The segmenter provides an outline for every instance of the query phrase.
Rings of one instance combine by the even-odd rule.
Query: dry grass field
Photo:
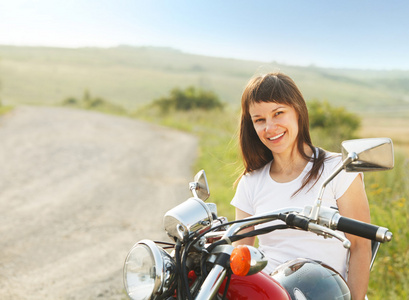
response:
[[[395,151],[402,151],[409,158],[409,116],[405,117],[394,118],[391,114],[386,117],[378,116],[362,117],[362,127],[360,131],[360,136],[364,138],[367,137],[388,137],[392,139],[394,145]]]

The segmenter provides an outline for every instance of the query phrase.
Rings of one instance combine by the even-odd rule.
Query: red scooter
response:
[[[352,234],[373,240],[373,255],[371,266],[380,243],[389,242],[392,238],[392,233],[386,228],[342,217],[336,209],[321,207],[321,198],[327,184],[342,170],[349,172],[382,170],[393,169],[393,148],[391,140],[386,138],[348,140],[342,143],[343,163],[323,184],[314,205],[301,208],[288,208],[255,216],[242,220],[228,222],[226,218],[217,216],[216,204],[204,202],[210,195],[204,170],[199,172],[189,186],[193,196],[166,213],[164,217],[164,227],[172,242],[154,242],[150,240],[141,240],[132,247],[125,261],[124,268],[124,283],[127,293],[131,299],[194,299],[198,300],[211,299],[266,299],[287,300],[351,299],[350,292],[342,276],[330,267],[320,262],[301,258],[283,264],[270,275],[261,272],[267,263],[267,259],[257,248],[250,246],[233,247],[232,243],[241,239],[271,232],[277,230],[305,230],[327,238],[337,238],[347,249],[351,245],[343,233]],[[240,234],[243,229],[279,219],[282,224],[267,227]]]

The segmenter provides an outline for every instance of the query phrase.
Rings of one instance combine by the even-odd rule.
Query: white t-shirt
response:
[[[241,210],[251,215],[255,215],[288,207],[298,207],[302,208],[307,205],[313,206],[323,182],[340,164],[342,159],[339,154],[327,153],[329,158],[325,160],[323,172],[316,184],[311,188],[315,180],[313,180],[296,195],[292,197],[292,194],[300,188],[304,177],[312,167],[312,162],[308,163],[302,173],[294,181],[283,183],[278,183],[272,179],[269,173],[271,162],[264,167],[242,176],[231,204]],[[277,267],[286,261],[302,257],[321,261],[335,269],[345,278],[348,252],[339,240],[332,238],[325,239],[310,232],[291,229],[285,229],[258,236],[260,249],[266,256],[269,262],[264,271],[269,274]],[[337,201],[345,192],[356,177],[358,173],[348,173],[342,171],[326,187],[322,201],[322,206],[331,207],[337,207]],[[283,224],[283,221],[275,221],[256,226],[257,229],[275,224]]]

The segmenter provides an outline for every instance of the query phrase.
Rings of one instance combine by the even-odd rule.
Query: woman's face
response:
[[[287,151],[291,151],[296,147],[298,132],[298,115],[294,108],[288,105],[271,102],[252,103],[249,108],[250,115],[256,132],[262,143],[275,154],[281,154]]]

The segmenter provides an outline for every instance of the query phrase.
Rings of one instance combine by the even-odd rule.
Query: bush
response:
[[[72,97],[70,97],[66,98],[64,101],[63,99],[62,105],[67,106],[76,106],[78,105],[78,101],[77,99]]]
[[[312,138],[317,141],[316,145],[332,151],[339,151],[339,146],[343,140],[357,138],[357,132],[361,124],[361,119],[353,113],[349,112],[343,107],[332,107],[328,101],[321,102],[317,100],[314,100],[307,102],[309,113],[310,126]]]
[[[80,108],[100,111],[103,112],[117,114],[126,114],[126,110],[120,106],[109,102],[104,99],[100,97],[92,97],[88,91],[86,90],[84,94],[82,99],[78,99],[74,97],[69,97],[63,100],[62,103],[63,106],[67,106]]]
[[[219,99],[215,93],[211,91],[206,91],[202,89],[191,86],[183,90],[177,88],[173,89],[168,97],[164,97],[154,100],[152,105],[158,107],[163,112],[168,112],[172,110],[183,111],[187,111],[197,109],[208,110],[219,109],[223,109],[224,105]]]

